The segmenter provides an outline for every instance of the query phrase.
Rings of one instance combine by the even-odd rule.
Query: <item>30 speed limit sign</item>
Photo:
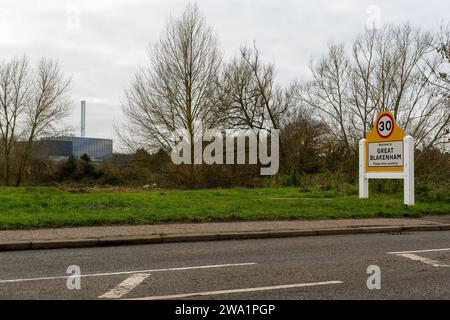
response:
[[[385,114],[380,117],[379,118],[376,125],[377,132],[379,136],[383,138],[387,138],[392,134],[394,127],[394,121],[392,117],[388,114]]]

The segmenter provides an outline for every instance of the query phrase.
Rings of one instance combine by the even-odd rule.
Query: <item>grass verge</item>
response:
[[[106,191],[82,193],[65,192],[56,188],[10,188],[2,187],[0,191],[0,229],[18,229],[125,224],[150,224],[166,222],[186,222],[291,219],[346,218],[379,217],[418,217],[424,214],[450,214],[450,203],[442,202],[426,202],[418,201],[414,207],[403,206],[402,194],[395,195],[377,194],[371,195],[370,199],[361,200],[355,195],[340,195],[333,192],[318,192],[302,193],[296,188],[233,189],[153,191],[111,192]]]

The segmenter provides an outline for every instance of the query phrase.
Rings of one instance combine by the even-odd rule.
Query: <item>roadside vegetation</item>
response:
[[[128,224],[148,224],[168,222],[192,222],[291,219],[384,217],[418,217],[424,214],[448,214],[450,210],[450,202],[448,198],[441,201],[418,201],[414,207],[403,206],[402,195],[374,194],[367,200],[358,199],[357,195],[333,191],[320,191],[302,192],[297,188],[290,187],[280,188],[244,188],[189,190],[155,190],[141,191],[133,189],[109,190],[86,189],[81,192],[72,190],[66,191],[55,188],[32,187],[16,188],[2,187],[0,191],[0,229],[19,229]]]

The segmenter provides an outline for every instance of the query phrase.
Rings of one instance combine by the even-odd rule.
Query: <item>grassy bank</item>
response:
[[[138,224],[183,221],[191,222],[270,219],[294,219],[376,217],[417,217],[423,214],[450,214],[450,203],[440,202],[418,202],[414,207],[405,207],[402,202],[402,194],[393,195],[374,194],[369,200],[360,200],[357,196],[339,195],[333,192],[318,192],[300,193],[297,188],[231,189],[183,191],[135,191],[127,192],[107,191],[82,193],[67,192],[54,188],[0,188],[0,229],[19,229],[53,227],[123,224]]]

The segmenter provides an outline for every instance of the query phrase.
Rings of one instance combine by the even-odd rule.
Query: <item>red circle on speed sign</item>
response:
[[[383,138],[387,138],[392,134],[394,127],[394,122],[393,117],[386,113],[379,117],[376,126],[377,131],[378,135],[382,137]]]

